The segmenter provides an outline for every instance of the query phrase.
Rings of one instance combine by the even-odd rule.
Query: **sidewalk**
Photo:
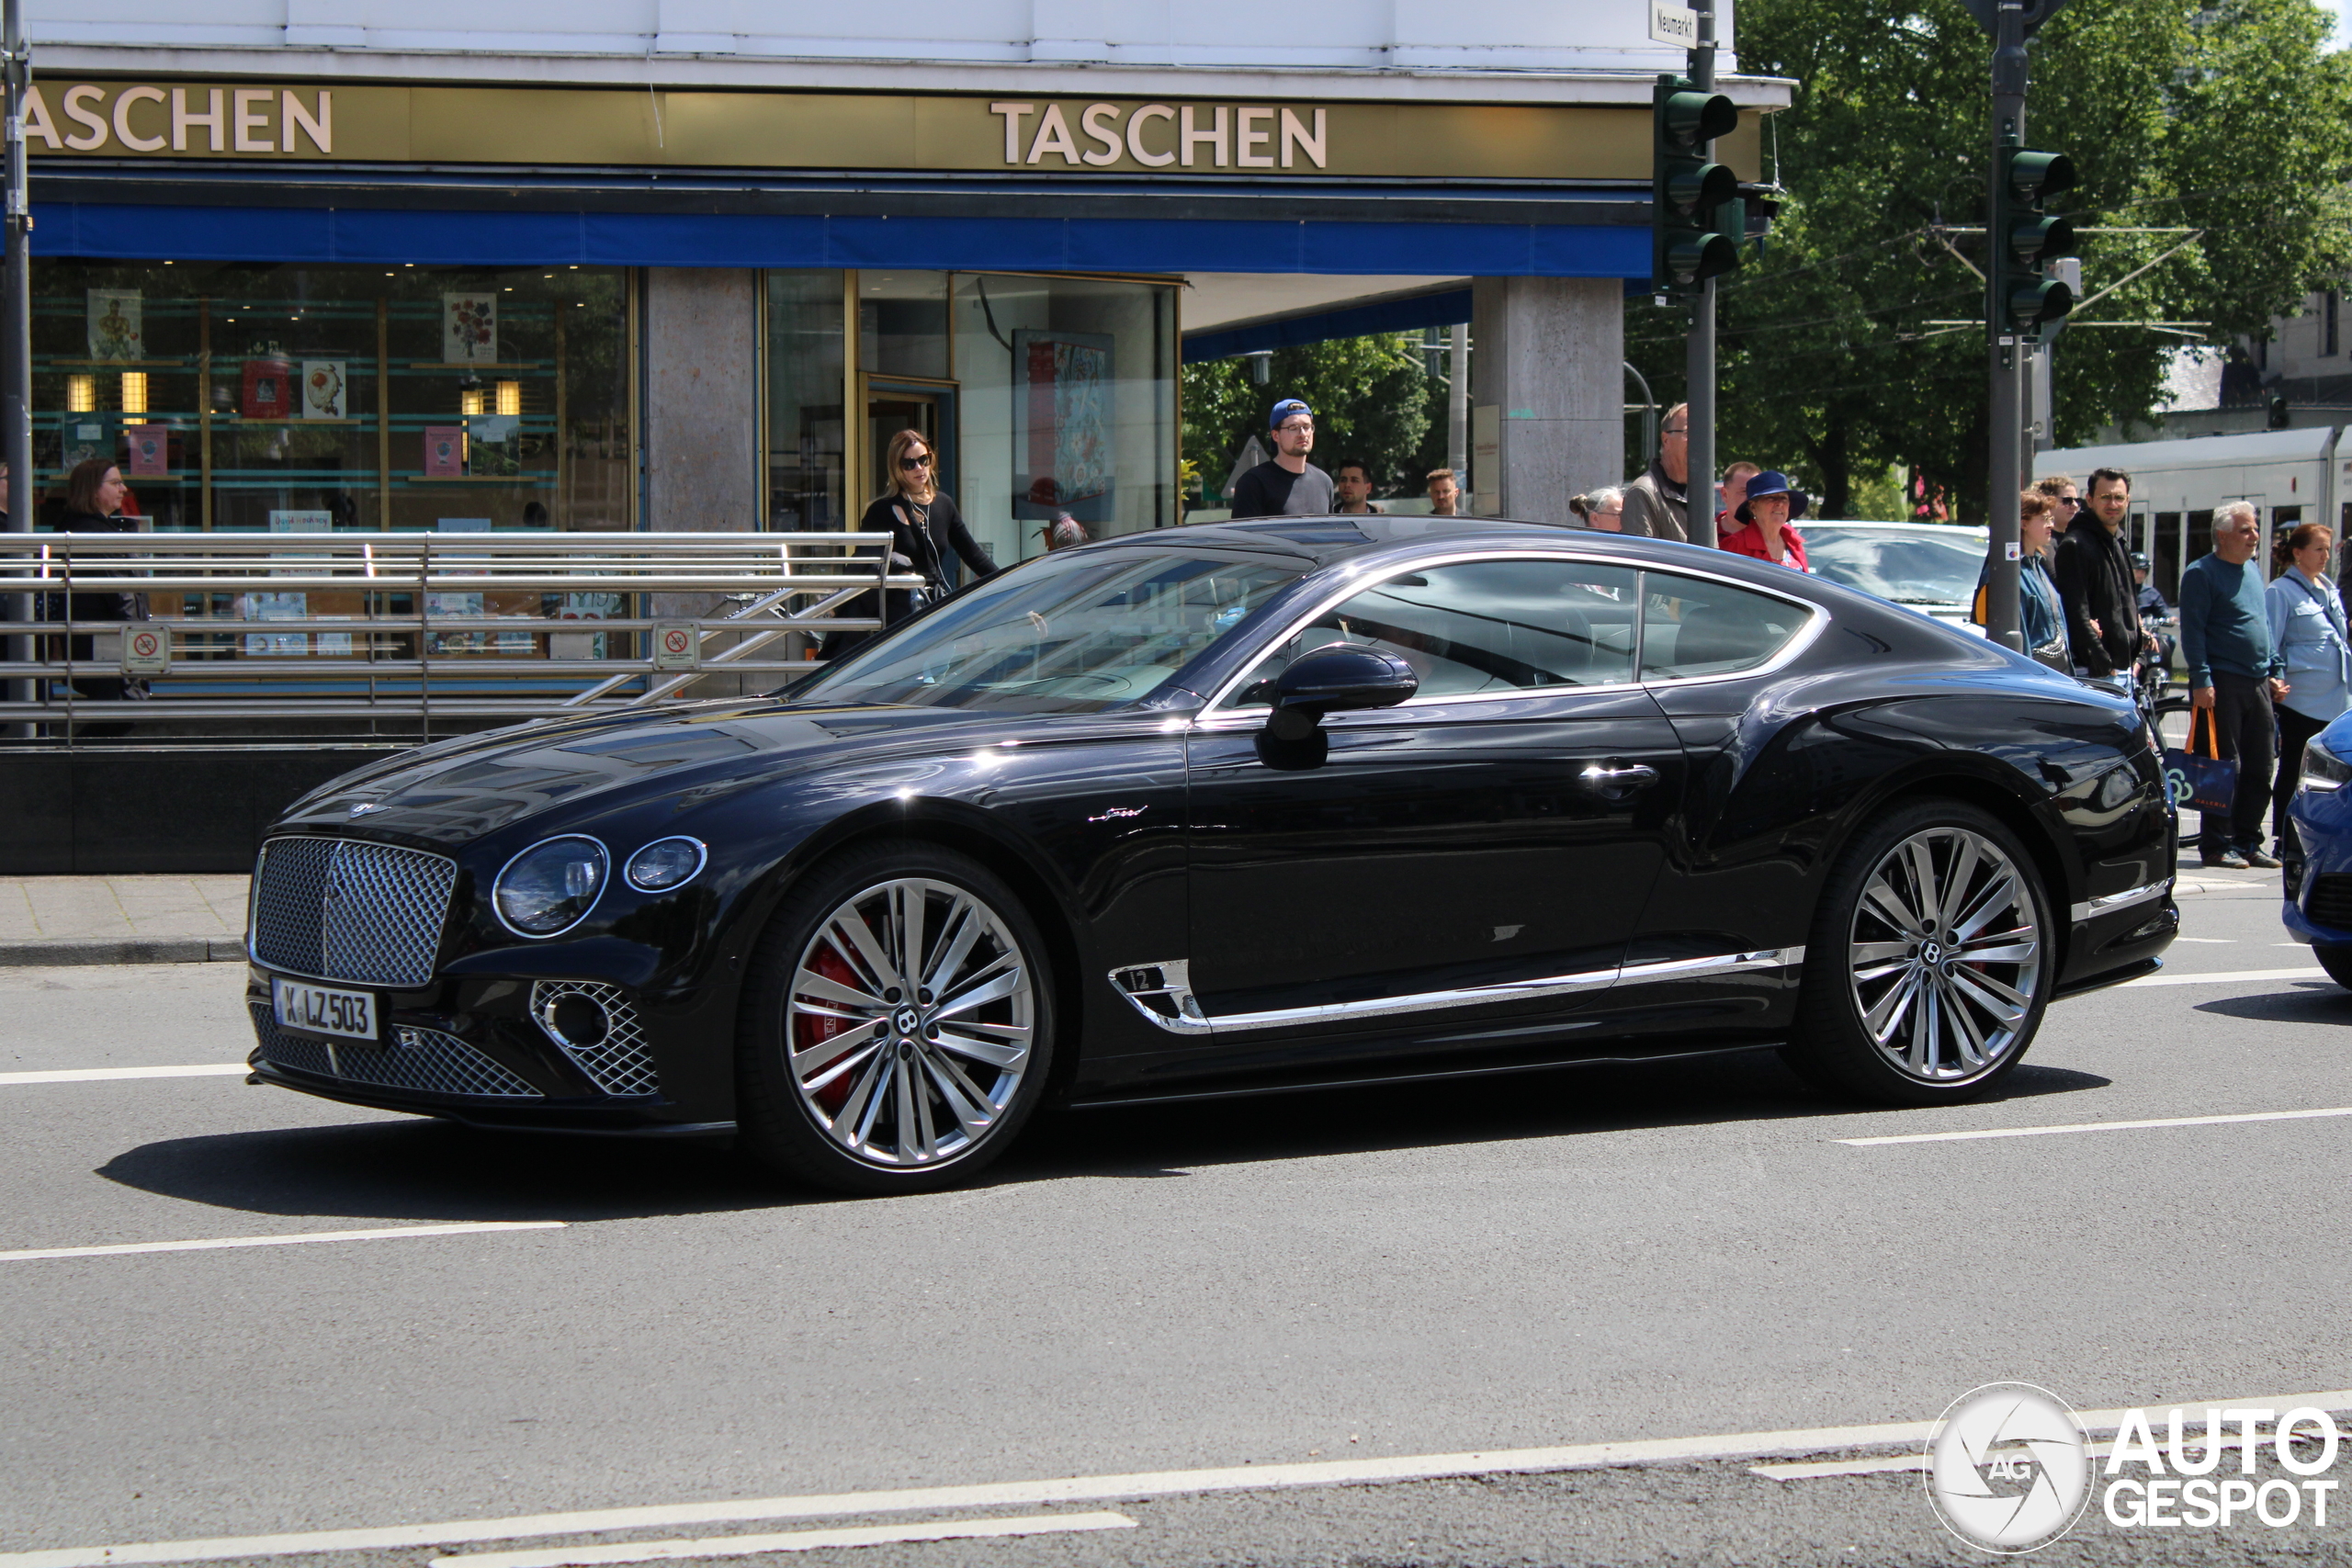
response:
[[[234,874],[197,875],[54,876],[0,878],[0,966],[242,961],[248,876]]]
[[[0,878],[0,966],[242,961],[248,876],[234,874],[200,875],[53,876]],[[2204,870],[2191,858],[2180,870],[2177,896],[2278,885],[2278,872]]]

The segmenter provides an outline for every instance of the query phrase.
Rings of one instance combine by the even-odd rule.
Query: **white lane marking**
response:
[[[2325,970],[2316,967],[2305,967],[2198,974],[2157,974],[2125,982],[2115,988],[2152,987],[2203,984],[2240,983],[2324,977]]]
[[[0,1073],[0,1085],[86,1082],[147,1078],[164,1078],[247,1075],[253,1070],[248,1065],[241,1063],[132,1067],[40,1070]]]
[[[2352,1116],[2352,1107],[2142,1120],[1883,1136],[1834,1140],[1849,1146],[1860,1147],[1924,1143],[1948,1142],[2158,1128],[2332,1118]]]
[[[839,1528],[763,1534],[455,1555],[433,1559],[428,1568],[569,1568],[819,1550],[822,1549],[992,1537],[1015,1537],[1136,1528],[1136,1521],[1115,1512],[931,1521],[912,1524]]]
[[[313,1243],[344,1242],[565,1228],[566,1222],[537,1221],[533,1222],[470,1222],[373,1229],[84,1247],[0,1251],[0,1262],[283,1246]]]
[[[2222,939],[2201,938],[2176,935],[2173,941],[2177,943],[2217,944],[2235,944],[2239,939]],[[2272,945],[2303,945],[2295,943],[2279,943]]]
[[[1732,1460],[1923,1444],[1935,1429],[1931,1420],[1871,1425],[1373,1459],[1073,1477],[1020,1482],[638,1506],[377,1528],[0,1552],[0,1568],[122,1568],[282,1555],[426,1547],[669,1527],[996,1506],[1000,1507],[1416,1481],[1495,1473],[1541,1473],[1692,1460]],[[2205,1409],[2247,1407],[2352,1409],[2352,1389],[2211,1401],[2149,1401],[2143,1408],[2182,1407],[2191,1417]],[[2086,1429],[2113,1431],[2126,1414],[2121,1408],[2077,1413]]]

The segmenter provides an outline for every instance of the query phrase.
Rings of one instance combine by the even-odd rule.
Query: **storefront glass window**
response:
[[[767,274],[767,328],[769,527],[781,532],[840,529],[844,518],[844,310],[842,272],[830,271],[775,271]]]
[[[40,498],[36,527],[55,528],[64,516],[67,476],[79,462],[100,457],[119,466],[130,491],[122,510],[153,533],[626,531],[632,527],[636,491],[628,276],[624,270],[563,266],[503,270],[41,260],[32,267],[34,455]],[[595,622],[625,614],[621,593],[501,593],[384,592],[176,593],[151,609],[173,618],[241,623],[351,621],[352,628],[184,634],[177,655],[184,660],[311,658],[330,670],[424,657],[604,659],[621,649],[611,634],[458,626],[447,631],[375,631],[363,624],[379,614],[480,622]]]
[[[1042,530],[1061,512],[1077,518],[1095,538],[1176,524],[1176,290],[1170,286],[1122,280],[957,273],[953,285],[954,364],[959,389],[958,503],[975,532],[1001,564],[1042,552]]]
[[[631,527],[635,491],[627,275],[619,269],[539,267],[503,270],[42,260],[33,265],[34,451],[44,495],[39,523],[52,526],[63,505],[62,480],[77,461],[103,455],[120,465],[133,496],[127,508],[160,531],[616,530]]]
[[[860,368],[871,373],[944,379],[950,375],[947,341],[947,275],[938,272],[868,271],[859,274]]]

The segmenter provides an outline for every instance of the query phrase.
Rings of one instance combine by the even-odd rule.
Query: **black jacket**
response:
[[[70,595],[70,618],[76,621],[107,621],[125,622],[148,619],[142,595],[126,592],[76,592]],[[73,533],[126,533],[137,531],[136,520],[119,515],[108,516],[69,511],[60,519],[59,531]],[[53,620],[68,619],[67,594],[44,594],[43,618]],[[106,575],[120,575],[119,558],[97,558],[93,564]]]
[[[955,589],[951,559],[958,559],[981,579],[994,574],[998,570],[991,557],[971,534],[951,498],[942,493],[924,507],[894,495],[882,496],[870,504],[859,521],[859,532],[876,534],[888,531],[892,536],[893,574],[921,573],[933,597]],[[888,594],[887,624],[894,625],[912,615],[917,606],[914,595],[908,590],[893,589]],[[839,658],[873,635],[863,630],[829,633],[824,646],[828,659]],[[869,592],[849,602],[840,612],[844,617],[862,618],[876,615],[876,595]]]
[[[2138,592],[2120,532],[2112,533],[2085,506],[2056,544],[2054,574],[2066,616],[2069,645],[2074,661],[2096,676],[2107,676],[2131,665],[2142,647],[2143,628],[2137,606]],[[2094,635],[2089,625],[2095,619],[2101,630]]]

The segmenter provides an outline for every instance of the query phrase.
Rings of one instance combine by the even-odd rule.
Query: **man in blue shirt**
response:
[[[2276,733],[2273,702],[2289,693],[2267,622],[2265,575],[2254,562],[2263,539],[2255,507],[2247,502],[2233,502],[2215,513],[2211,553],[2193,562],[2182,575],[2178,613],[2179,638],[2190,682],[2192,709],[2211,714],[2220,755],[2238,761],[2238,776],[2230,813],[2205,812],[2199,845],[2203,865],[2235,869],[2277,867],[2279,862],[2262,849],[2262,823],[2270,792]]]

